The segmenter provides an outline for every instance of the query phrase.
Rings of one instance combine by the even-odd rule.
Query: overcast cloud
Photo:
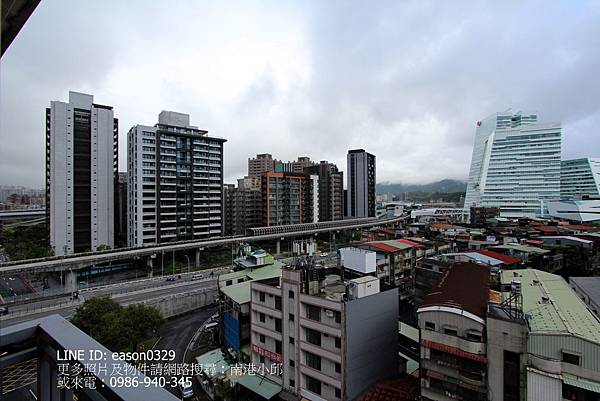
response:
[[[287,161],[304,154],[315,160],[330,160],[344,170],[347,149],[364,148],[377,156],[377,181],[425,183],[445,178],[467,179],[476,121],[506,108],[538,111],[541,121],[563,121],[563,157],[600,156],[600,2],[566,1],[499,2],[351,1],[210,1],[42,1],[0,62],[0,183],[43,187],[45,110],[51,100],[67,101],[69,89],[92,94],[96,103],[112,105],[120,122],[120,169],[126,169],[126,133],[135,124],[153,125],[162,109],[189,113],[193,124],[225,139],[225,178],[228,183],[246,174],[247,158],[264,151]]]

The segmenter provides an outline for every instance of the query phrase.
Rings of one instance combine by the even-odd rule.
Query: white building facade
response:
[[[513,113],[509,110],[505,112],[495,114],[478,123],[476,132],[465,202],[465,214],[471,206],[498,207],[502,217],[533,217],[546,214],[548,201],[560,198],[561,155],[561,123],[537,123],[537,114]]]
[[[50,108],[46,108],[46,175],[47,221],[50,231],[50,243],[56,255],[65,255],[78,252],[95,251],[101,244],[114,248],[115,206],[115,187],[118,176],[118,120],[114,118],[113,107],[94,104],[92,95],[73,92],[69,92],[69,102],[52,101]]]
[[[159,115],[159,122],[154,126],[137,125],[131,128],[128,135],[128,246],[137,246],[179,240],[210,238],[223,235],[223,144],[227,140],[207,136],[207,132],[190,125],[189,115],[163,110]]]
[[[584,196],[600,196],[600,159],[594,158],[579,158],[581,159],[563,160],[561,164],[561,197],[565,197],[570,198]]]

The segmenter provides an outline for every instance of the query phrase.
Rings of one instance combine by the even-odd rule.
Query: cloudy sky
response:
[[[348,148],[364,148],[377,156],[378,182],[425,183],[445,178],[467,179],[476,121],[492,113],[510,108],[538,111],[541,120],[563,122],[563,157],[600,156],[600,2],[570,1],[493,2],[427,1],[182,1],[42,1],[0,62],[0,183],[43,187],[45,110],[51,100],[67,101],[69,89],[93,94],[97,103],[112,105],[120,122],[120,166],[126,168],[126,133],[133,124],[153,125],[162,109],[189,113],[193,124],[225,139],[225,176],[228,183],[245,174],[248,157],[265,151],[287,161],[303,154],[315,160],[330,160],[345,170],[345,156]]]

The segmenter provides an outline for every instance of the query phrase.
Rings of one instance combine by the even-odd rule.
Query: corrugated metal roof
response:
[[[570,385],[590,391],[596,393],[600,393],[600,382],[593,381],[568,374],[563,374],[563,382]]]
[[[400,242],[411,246],[417,248],[424,248],[424,245],[420,244],[419,243],[404,239],[400,239],[396,241],[399,242]]]
[[[236,382],[262,397],[269,400],[283,390],[281,386],[261,376],[253,375],[244,375]]]
[[[526,253],[545,254],[549,253],[551,251],[539,248],[524,245],[514,244],[505,244],[503,245],[495,246],[492,248],[496,249],[513,250]]]
[[[587,308],[562,277],[543,271],[532,269],[521,269],[502,272],[501,280],[503,284],[510,284],[513,279],[521,281],[523,304],[523,311],[527,314],[531,333],[554,334],[568,334],[577,336],[600,344],[600,322]]]
[[[507,265],[511,265],[520,263],[520,260],[516,258],[509,256],[496,252],[489,250],[478,250],[473,252],[478,253],[489,257],[498,260],[502,263],[506,264]]]
[[[231,299],[236,303],[240,305],[250,302],[251,297],[251,293],[250,286],[251,281],[247,281],[240,283],[221,288],[221,292]]]

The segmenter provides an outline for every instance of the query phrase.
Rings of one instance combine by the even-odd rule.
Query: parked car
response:
[[[204,275],[202,274],[194,274],[191,278],[192,281],[199,280],[203,279],[204,277]]]
[[[8,313],[8,307],[0,307],[0,315],[7,315]]]
[[[166,281],[175,281],[175,277],[171,276],[170,276],[166,278]]]

